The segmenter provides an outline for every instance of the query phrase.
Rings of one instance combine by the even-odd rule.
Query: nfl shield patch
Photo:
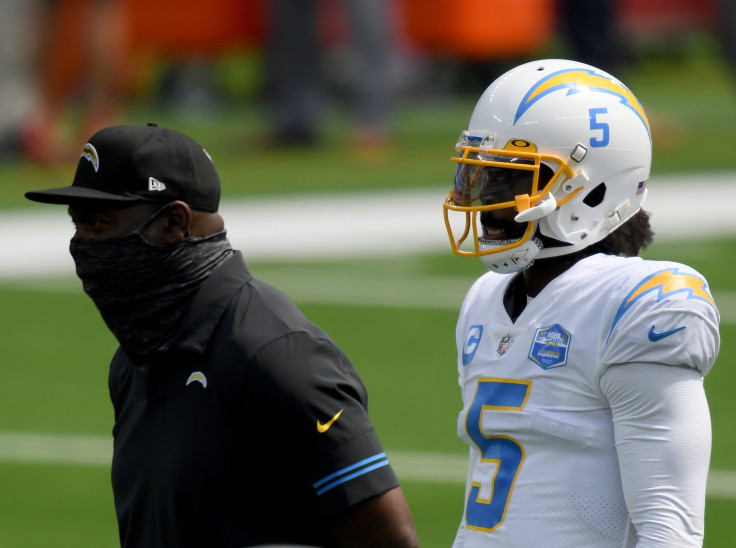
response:
[[[567,365],[568,351],[571,339],[571,334],[558,324],[551,326],[537,329],[530,351],[528,358],[545,370]]]
[[[509,333],[502,337],[497,349],[497,354],[499,357],[504,355],[508,349],[511,342],[512,337],[510,333]]]

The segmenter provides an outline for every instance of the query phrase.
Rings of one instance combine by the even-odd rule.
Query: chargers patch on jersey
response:
[[[696,299],[707,302],[718,314],[718,310],[712,297],[708,291],[707,282],[703,279],[693,274],[680,272],[679,268],[668,268],[652,274],[640,282],[624,299],[617,311],[608,334],[608,340],[616,325],[634,304],[646,295],[655,292],[657,303],[675,295],[684,295],[686,299]]]
[[[537,329],[535,335],[529,354],[528,358],[542,368],[546,370],[567,365],[568,351],[571,340],[571,334],[557,323],[552,326]]]
[[[483,325],[472,325],[470,328],[464,343],[463,347],[462,362],[465,367],[467,365],[472,361],[477,350],[483,333]]]

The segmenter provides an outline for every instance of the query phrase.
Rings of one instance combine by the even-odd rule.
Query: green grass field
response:
[[[483,270],[479,262],[452,256],[448,253],[381,259],[284,264],[259,262],[249,264],[254,274],[282,288],[343,347],[361,372],[370,392],[370,413],[402,480],[424,548],[448,548],[454,536],[463,504],[462,460],[465,450],[454,432],[460,401],[456,380],[454,325],[464,291]],[[112,426],[112,411],[107,394],[107,366],[116,344],[74,277],[0,281],[0,325],[4,380],[0,387],[0,546],[16,548],[108,548],[118,543],[105,450]],[[396,149],[374,159],[360,156],[340,139],[346,123],[336,114],[327,143],[314,150],[268,151],[252,147],[262,121],[256,107],[246,105],[221,118],[203,121],[179,120],[145,106],[131,106],[129,120],[139,123],[154,118],[194,134],[216,158],[223,181],[225,197],[277,194],[324,192],[335,190],[424,186],[449,181],[453,168],[449,160],[457,136],[466,123],[474,98],[461,97],[402,107],[397,114]],[[655,185],[657,173],[736,169],[732,148],[736,140],[736,92],[716,59],[698,58],[634,66],[623,77],[648,109],[655,129]],[[736,282],[736,235],[730,234],[705,242],[655,243],[646,256],[686,262],[707,275],[723,316],[721,355],[706,381],[714,432],[712,468],[723,473],[707,498],[706,548],[727,548],[734,545],[733,516],[736,512],[736,433],[732,426],[736,403],[731,393],[736,383]],[[23,191],[70,183],[73,165],[48,170],[13,162],[0,166],[0,208],[39,210],[23,201]],[[319,283],[359,295],[361,299],[325,299],[307,287]],[[406,463],[418,456],[436,464],[423,474]],[[700,214],[707,215],[707,205],[694,202]],[[404,299],[409,289],[423,299]],[[37,460],[48,447],[50,460]],[[360,218],[349,230],[360,232]]]

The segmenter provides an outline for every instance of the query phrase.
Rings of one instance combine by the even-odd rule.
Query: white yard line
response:
[[[467,291],[475,278],[467,276],[383,276],[379,273],[360,270],[344,272],[329,271],[329,283],[325,283],[326,273],[323,268],[291,269],[262,267],[255,265],[254,274],[265,281],[277,287],[299,304],[324,304],[344,306],[366,306],[396,309],[447,310],[458,312]],[[29,277],[23,280],[12,279],[7,281],[19,288],[26,288],[36,291],[64,291],[82,293],[80,281],[71,274],[65,277],[42,278]],[[714,291],[714,297],[721,314],[721,324],[736,324],[736,292],[724,291]],[[482,273],[479,265],[478,276]]]
[[[248,260],[290,261],[379,256],[450,250],[442,214],[442,204],[447,192],[446,186],[420,189],[293,196],[263,197],[223,201],[221,209],[232,245],[244,252]],[[736,197],[736,173],[710,175],[657,177],[652,179],[645,208],[653,212],[652,222],[659,240],[696,239],[716,234],[736,234],[736,216],[732,212]],[[0,213],[0,279],[12,279],[70,274],[75,271],[67,248],[72,229],[64,206],[36,205],[25,209]]]
[[[325,271],[293,271],[265,269],[255,273],[261,278],[285,292],[290,298],[299,303],[368,306],[391,308],[409,308],[435,310],[451,310],[458,311],[469,288],[474,281],[473,277],[447,276],[411,276],[383,278],[368,272],[351,272],[344,275],[330,274],[329,284],[325,284]],[[736,292],[724,291],[714,291],[713,295],[720,312],[722,324],[736,324]],[[483,274],[479,267],[478,275]]]
[[[0,462],[15,462],[49,464],[68,464],[98,466],[110,466],[112,450],[112,438],[100,436],[23,432],[0,432]]]
[[[0,432],[0,463],[11,463],[15,462],[54,465],[110,466],[112,452],[112,439],[104,436],[59,434],[24,432]],[[388,456],[400,480],[428,483],[453,484],[462,485],[465,481],[467,456],[459,453],[452,453],[388,450]],[[707,489],[708,496],[725,499],[736,499],[736,470],[722,470],[714,469],[710,471]]]
[[[394,309],[410,309],[459,311],[463,298],[475,278],[471,276],[383,276],[379,273],[356,269],[348,272],[329,272],[329,283],[325,283],[327,274],[324,268],[297,269],[271,268],[256,265],[253,270],[255,275],[278,288],[299,304],[324,304],[342,306],[367,306]],[[77,278],[70,276],[50,279],[9,280],[15,287],[41,291],[46,290],[82,293],[81,284]],[[736,324],[736,292],[714,291],[714,298],[721,314],[721,324]],[[479,263],[478,276],[483,272]]]

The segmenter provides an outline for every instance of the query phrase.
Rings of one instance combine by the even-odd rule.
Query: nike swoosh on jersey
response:
[[[682,326],[677,328],[662,332],[655,332],[655,326],[652,326],[649,331],[648,335],[649,341],[656,342],[669,336],[686,328],[686,326]]]
[[[323,424],[319,421],[317,421],[317,429],[319,433],[324,433],[329,430],[329,429],[340,416],[343,411],[342,409],[336,413],[330,420]]]

